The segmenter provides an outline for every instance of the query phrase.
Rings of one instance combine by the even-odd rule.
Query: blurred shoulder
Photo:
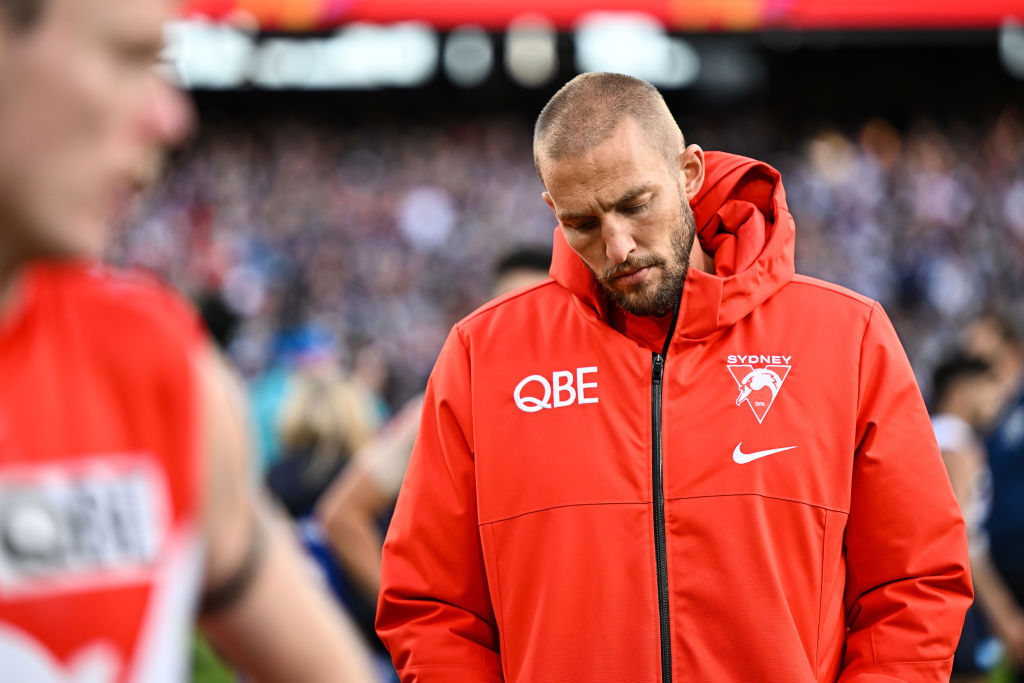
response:
[[[34,266],[32,276],[45,304],[62,318],[76,320],[81,333],[107,337],[115,334],[122,342],[130,341],[141,346],[167,344],[197,345],[204,337],[201,321],[196,309],[186,300],[149,273],[94,264],[71,262],[52,262]]]

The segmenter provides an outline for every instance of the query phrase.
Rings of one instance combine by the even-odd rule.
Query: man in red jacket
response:
[[[971,600],[965,532],[914,377],[891,325],[877,303],[839,287],[793,274],[794,227],[778,172],[761,162],[688,146],[656,89],[642,81],[614,74],[585,74],[568,83],[547,104],[536,123],[535,160],[558,224],[550,279],[487,304],[454,326],[428,384],[420,432],[385,546],[377,626],[404,681],[946,681],[964,613]]]

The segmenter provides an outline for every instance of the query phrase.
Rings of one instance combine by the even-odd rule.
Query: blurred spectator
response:
[[[522,246],[506,252],[498,261],[494,267],[493,281],[491,287],[491,297],[497,297],[519,288],[534,284],[546,278],[551,264],[551,249],[533,246]]]
[[[988,362],[958,352],[937,367],[933,376],[933,428],[956,496],[967,524],[969,543],[973,558],[983,551],[987,543],[982,526],[992,489],[983,444],[979,435],[989,426],[1002,405],[998,380]],[[958,683],[982,683],[1001,660],[1002,648],[987,626],[977,607],[972,607],[967,614],[954,661],[952,680]]]
[[[317,523],[310,515],[324,491],[356,452],[363,448],[380,424],[379,414],[373,404],[374,394],[342,372],[332,336],[314,325],[306,325],[284,336],[280,343],[282,355],[286,359],[275,372],[282,378],[278,407],[272,413],[280,455],[264,474],[267,487],[295,521],[297,532],[306,551],[339,601],[354,618],[364,637],[371,644],[380,643],[367,623],[372,621],[372,606],[358,599],[345,576],[339,574]]]
[[[369,438],[377,424],[368,420],[363,400],[364,396],[353,384],[344,378],[332,362],[305,365],[295,372],[284,400],[278,420],[282,457],[266,474],[268,487],[294,518],[299,519],[309,514],[320,496],[348,460],[350,455],[358,451]]]
[[[351,379],[356,389],[361,395],[360,401],[367,414],[367,419],[378,425],[384,422],[390,414],[390,409],[384,398],[389,392],[388,387],[391,379],[387,360],[375,346],[369,344],[356,351],[352,365]]]
[[[238,312],[231,307],[219,292],[207,290],[197,297],[196,304],[204,324],[217,346],[222,350],[227,350],[240,320]]]
[[[962,335],[963,344],[968,353],[985,360],[991,368],[995,399],[1002,413],[990,430],[986,445],[986,473],[991,484],[984,511],[983,528],[971,537],[972,573],[976,591],[975,607],[968,617],[962,642],[970,640],[969,629],[978,625],[978,612],[983,615],[989,629],[1003,642],[1010,662],[1017,670],[1017,681],[1024,680],[1024,553],[1021,549],[1024,535],[1024,396],[1017,397],[1024,387],[1024,348],[1014,322],[1007,316],[988,310],[966,327]],[[952,467],[950,473],[956,490],[958,479]],[[936,393],[943,386],[936,380]]]
[[[256,441],[260,448],[260,458],[257,472],[260,476],[277,463],[281,454],[279,422],[281,410],[286,398],[292,391],[292,376],[297,369],[306,366],[323,365],[329,367],[341,363],[335,336],[321,325],[285,320],[274,337],[270,359],[264,371],[250,382],[249,395]]]
[[[331,549],[345,571],[368,602],[375,604],[380,584],[382,533],[379,520],[393,507],[404,476],[419,425],[423,396],[419,394],[408,402],[371,442],[366,445],[332,485],[318,507],[317,513]]]
[[[964,345],[973,354],[988,361],[991,365],[996,377],[1003,406],[1015,397],[1024,379],[1024,345],[1019,332],[1011,320],[1005,316],[989,310],[980,316],[966,328],[964,336]]]
[[[992,474],[992,502],[985,526],[989,542],[984,553],[973,564],[979,565],[974,571],[977,603],[982,606],[995,632],[1003,641],[1016,673],[1015,681],[1024,681],[1024,393],[1018,385],[1019,395],[998,420],[987,442],[989,466]]]

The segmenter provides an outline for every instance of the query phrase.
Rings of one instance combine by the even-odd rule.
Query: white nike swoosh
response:
[[[766,456],[796,448],[796,446],[787,447],[772,449],[758,451],[750,453],[743,453],[741,450],[742,442],[738,443],[733,452],[733,461],[739,464],[745,464],[755,460]]]

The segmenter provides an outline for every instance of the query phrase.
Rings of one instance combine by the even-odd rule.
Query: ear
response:
[[[702,186],[705,175],[704,152],[698,145],[692,144],[685,148],[679,157],[679,182],[687,200],[695,196]]]
[[[552,199],[549,193],[546,191],[542,193],[542,198],[546,204],[550,207],[553,213],[556,213],[554,204]]]

